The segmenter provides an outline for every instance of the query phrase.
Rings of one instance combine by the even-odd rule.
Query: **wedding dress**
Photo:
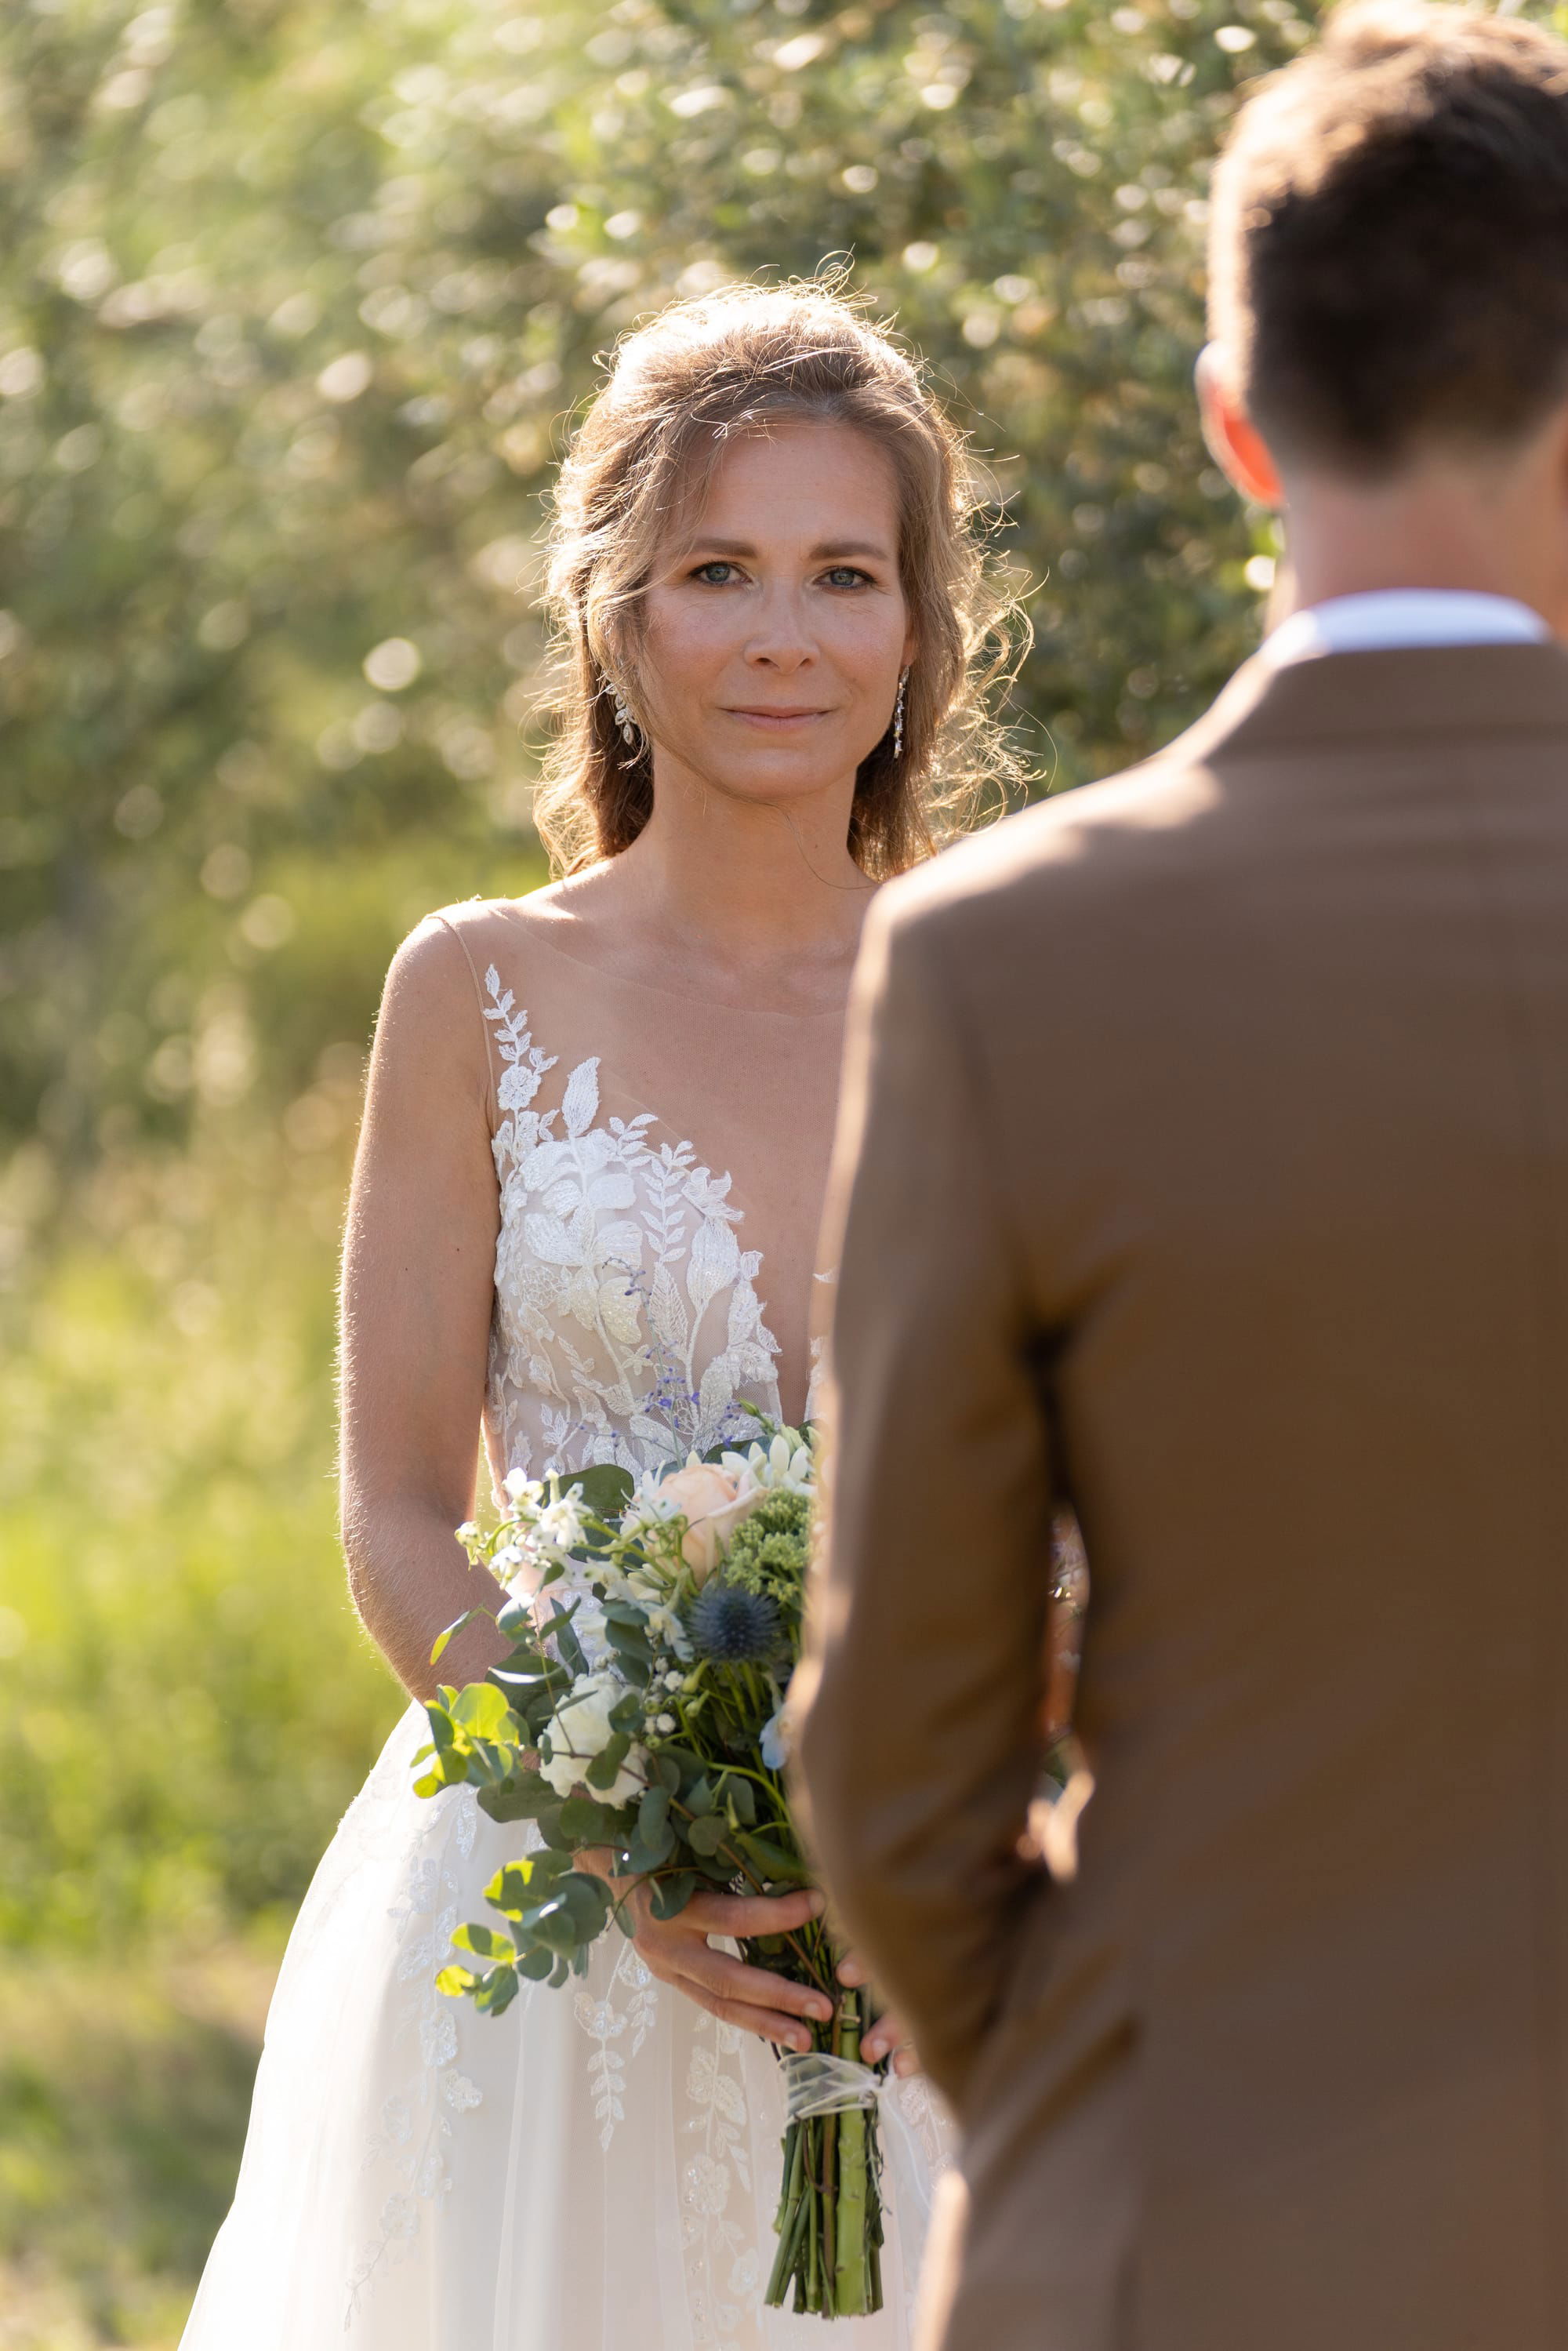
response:
[[[456,1925],[488,1917],[482,1888],[528,1842],[526,1825],[492,1823],[466,1788],[419,1799],[412,1760],[428,1736],[422,1708],[409,1707],[326,1852],[294,1928],[271,2008],[236,2198],[208,2262],[182,2351],[774,2351],[824,2343],[821,2320],[764,2310],[784,2117],[773,2051],[658,1982],[614,1927],[564,1990],[533,1984],[497,2020],[434,1990]],[[778,1323],[803,1352],[810,1316],[810,1245],[831,1123],[838,1018],[709,1006],[592,974],[503,904],[450,910],[493,1040],[493,1150],[501,1202],[484,1434],[495,1477],[617,1461],[632,1468],[754,1431],[745,1401],[779,1414]],[[923,2207],[949,2129],[923,2079],[893,2085],[883,2312],[832,2324],[841,2351],[906,2351]],[[779,1242],[779,1267],[751,1246],[753,1212]],[[723,1165],[750,1168],[747,1209]]]

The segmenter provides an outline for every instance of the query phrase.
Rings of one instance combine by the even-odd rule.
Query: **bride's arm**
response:
[[[341,1293],[341,1525],[350,1587],[362,1623],[414,1696],[480,1677],[509,1646],[492,1627],[476,1624],[456,1638],[433,1670],[429,1653],[440,1631],[470,1606],[497,1611],[504,1597],[492,1577],[470,1565],[453,1531],[472,1514],[499,1208],[489,1144],[486,1041],[459,943],[434,920],[419,926],[395,956],[382,998],[350,1196]]]

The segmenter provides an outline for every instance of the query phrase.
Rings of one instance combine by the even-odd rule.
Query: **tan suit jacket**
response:
[[[829,1554],[817,1595],[800,1759],[830,1886],[966,2130],[929,2293],[928,2340],[951,2351],[1565,2351],[1568,2313],[1568,652],[1516,645],[1339,654],[1279,671],[1253,662],[1197,730],[1142,769],[1032,810],[890,887],[876,906],[857,993],[831,1230],[840,1237]],[[1074,1883],[1055,1885],[1015,1851],[1036,1773],[1049,1508],[1063,1498],[1081,1514],[1092,1578],[1080,1719],[1096,1776]]]

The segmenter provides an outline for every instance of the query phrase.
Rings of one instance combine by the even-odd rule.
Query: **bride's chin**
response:
[[[708,763],[682,760],[683,780],[695,789],[745,806],[773,807],[805,804],[833,790],[843,779],[838,766],[826,769],[820,760],[807,760],[781,747],[742,763],[731,759]]]

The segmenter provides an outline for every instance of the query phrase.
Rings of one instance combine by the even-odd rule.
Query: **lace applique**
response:
[[[579,2025],[597,2045],[588,2065],[601,2147],[608,2151],[617,2125],[623,2120],[627,2065],[641,2051],[653,2022],[656,2001],[655,1980],[630,1941],[624,1943],[602,2000],[585,1991],[577,1993],[573,2006]],[[623,2007],[616,2005],[614,1994],[622,1985],[629,1995]],[[615,2044],[629,2035],[625,2053]]]
[[[737,2334],[746,2325],[759,2288],[760,2263],[753,2236],[731,2211],[732,2191],[737,2183],[748,2199],[751,2184],[740,2034],[735,2027],[710,2018],[699,2019],[692,2045],[685,2085],[689,2113],[681,2127],[684,2144],[680,2164],[682,2231],[694,2344],[702,2351],[738,2351]]]
[[[778,1415],[777,1341],[765,1324],[756,1285],[762,1256],[741,1249],[736,1231],[742,1214],[730,1201],[731,1179],[700,1164],[689,1141],[655,1140],[653,1113],[601,1118],[600,1057],[587,1057],[569,1071],[559,1104],[544,1112],[535,1106],[545,1076],[559,1061],[534,1044],[527,1018],[491,965],[485,979],[503,1073],[497,1092],[503,1114],[492,1144],[501,1194],[488,1391],[489,1416],[507,1465],[532,1474],[613,1461],[635,1472],[694,1447],[704,1451],[749,1432],[743,1399]]]
[[[403,2259],[420,2235],[427,2208],[451,2189],[446,2157],[455,2119],[483,2104],[482,2092],[457,2065],[460,2035],[455,2004],[435,1991],[434,1975],[452,1952],[452,1938],[469,1892],[455,1864],[472,1857],[479,1820],[475,1791],[461,1788],[433,1800],[426,1848],[411,1857],[402,1898],[387,1914],[402,1933],[395,1970],[396,1981],[408,1986],[397,2021],[400,2038],[417,2063],[380,2108],[381,2131],[367,2151],[367,2167],[384,2164],[401,2185],[382,2203],[374,2237],[361,2251],[350,2276],[344,2327],[351,2325],[363,2290],[383,2264]],[[405,1777],[409,1761],[397,1757]]]

